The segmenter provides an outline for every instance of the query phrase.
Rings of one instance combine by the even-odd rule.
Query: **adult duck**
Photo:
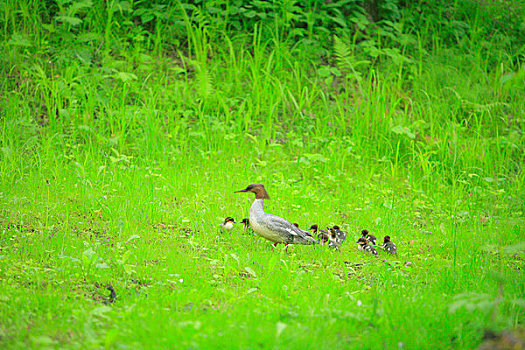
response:
[[[302,244],[306,245],[318,243],[317,242],[308,232],[300,229],[285,219],[275,215],[264,212],[264,200],[270,198],[263,184],[251,184],[244,189],[234,192],[250,192],[255,194],[255,199],[250,208],[249,213],[249,221],[252,228],[256,234],[274,243],[275,246],[280,243],[285,244],[285,252],[289,244]]]

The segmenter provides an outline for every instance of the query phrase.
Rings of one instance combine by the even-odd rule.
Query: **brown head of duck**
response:
[[[244,192],[251,192],[255,194],[255,198],[258,199],[270,199],[270,198],[267,192],[262,184],[251,184],[242,190],[235,191],[235,193]]]

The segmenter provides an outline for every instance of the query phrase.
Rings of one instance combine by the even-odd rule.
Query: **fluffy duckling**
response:
[[[357,242],[359,245],[358,244],[358,249],[364,252],[367,252],[377,256],[378,254],[376,250],[373,246],[369,245],[366,238],[364,237],[360,237]]]
[[[362,229],[362,238],[363,236],[366,240],[374,245],[376,245],[377,238],[374,236],[370,234],[369,234],[368,230],[364,229],[363,231]]]
[[[390,236],[385,236],[384,239],[383,247],[384,251],[393,254],[397,254],[397,248],[395,244],[390,240]]]
[[[243,225],[243,231],[246,233],[254,234],[254,232],[250,225],[249,219],[248,218],[244,218],[241,222]]]
[[[249,221],[254,232],[258,235],[273,242],[275,247],[279,243],[285,244],[285,251],[286,253],[288,244],[303,244],[308,245],[317,243],[317,241],[313,238],[309,232],[300,229],[296,227],[291,223],[283,218],[264,212],[264,199],[270,199],[269,195],[262,184],[251,184],[244,189],[235,192],[251,192],[255,194],[255,199],[250,208],[249,215]]]
[[[337,236],[337,232],[333,228],[329,228],[330,231],[328,239],[328,247],[332,249],[339,250],[340,250],[340,246],[342,243]]]
[[[339,250],[340,246],[343,244],[346,239],[347,234],[344,232],[340,230],[339,226],[335,225],[334,227],[330,228],[328,226],[329,234],[329,248],[334,248],[338,250]]]
[[[221,227],[223,230],[230,231],[233,229],[235,223],[234,218],[230,217],[226,217],[223,223],[221,223]]]
[[[250,227],[249,223],[249,219],[245,218],[240,222],[243,224],[243,230],[245,230],[245,231],[249,229]]]
[[[334,230],[336,233],[337,238],[340,243],[338,244],[342,244],[345,241],[347,237],[347,233],[341,230],[339,226],[335,225],[331,230]]]
[[[312,232],[313,237],[315,237],[317,238],[320,243],[321,241],[325,243],[329,241],[329,235],[328,231],[323,230],[319,230],[317,224],[315,224],[310,227],[310,231]]]

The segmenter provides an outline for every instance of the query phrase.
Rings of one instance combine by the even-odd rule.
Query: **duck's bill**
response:
[[[246,188],[245,189],[236,191],[234,193],[244,192],[248,192]]]

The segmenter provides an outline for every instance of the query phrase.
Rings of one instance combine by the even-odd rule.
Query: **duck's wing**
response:
[[[347,234],[347,233],[340,230],[339,230],[335,233],[337,234],[337,238],[340,244],[341,244],[346,240]]]
[[[395,244],[391,242],[389,242],[384,245],[384,250],[392,254],[396,254],[397,252],[397,248]]]
[[[376,252],[375,248],[370,245],[366,245],[368,246],[364,249],[374,255],[378,255],[377,250]]]
[[[276,232],[281,235],[285,239],[285,243],[306,244],[313,244],[317,243],[317,242],[308,231],[303,230],[297,227],[287,220],[281,217],[271,214],[266,214],[266,219],[263,224],[271,230]]]
[[[319,231],[317,235],[317,239],[320,241],[326,242],[329,241],[329,237],[327,232],[322,230],[320,231]]]
[[[339,250],[339,247],[340,243],[335,240],[329,240],[328,248],[329,246],[329,248]]]

